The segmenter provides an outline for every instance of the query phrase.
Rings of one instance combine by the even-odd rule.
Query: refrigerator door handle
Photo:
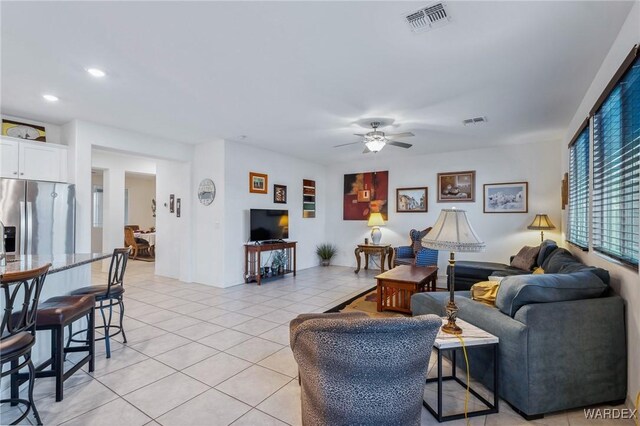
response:
[[[18,254],[26,254],[25,236],[26,232],[26,226],[25,207],[25,203],[22,201],[20,201],[20,237],[19,235],[20,241],[20,248]]]
[[[25,250],[25,254],[31,254],[32,250],[32,246],[33,230],[32,228],[33,224],[33,219],[32,202],[28,202],[26,203],[27,209],[26,208],[27,216],[27,240],[29,251]]]

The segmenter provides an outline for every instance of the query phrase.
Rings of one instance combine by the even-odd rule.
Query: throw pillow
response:
[[[545,272],[543,268],[541,267],[537,267],[533,272],[533,274],[544,274]]]
[[[495,307],[495,303],[498,290],[500,286],[500,282],[492,281],[485,281],[483,282],[479,282],[475,284],[471,287],[471,295],[472,299],[481,303],[485,304],[489,306]]]
[[[496,300],[496,307],[503,313],[513,317],[522,306],[534,303],[545,303],[587,299],[600,297],[608,287],[597,275],[587,270],[566,274],[517,275],[505,278],[500,285]]]
[[[511,266],[520,269],[527,271],[532,270],[535,265],[540,247],[534,247],[524,246],[518,253],[511,262]]]

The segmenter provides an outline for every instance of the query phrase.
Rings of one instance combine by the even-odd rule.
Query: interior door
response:
[[[15,254],[19,255],[24,253],[26,235],[22,232],[26,229],[25,192],[25,181],[13,179],[0,179],[0,219],[7,229],[9,227],[15,228],[15,236],[14,251],[7,250],[7,254]]]
[[[27,182],[26,213],[28,226],[27,237],[29,242],[27,254],[41,255],[62,254],[74,253],[75,247],[75,186],[61,183],[37,182]]]

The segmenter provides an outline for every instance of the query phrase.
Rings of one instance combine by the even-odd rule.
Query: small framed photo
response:
[[[428,212],[428,187],[415,187],[413,188],[396,188],[396,212],[400,213],[409,212]]]
[[[528,213],[528,182],[512,182],[510,183],[496,183],[484,185],[484,213]]]
[[[181,217],[181,199],[179,198],[177,198],[176,203],[176,217]]]
[[[15,121],[6,119],[2,119],[2,135],[17,138],[35,141],[46,142],[46,132],[45,127],[37,125]]]
[[[250,172],[249,181],[249,189],[250,193],[254,193],[267,194],[268,190],[268,175],[254,172]]]
[[[456,172],[438,173],[437,177],[438,181],[438,193],[437,202],[475,202],[475,171],[464,171],[462,172]]]
[[[170,194],[169,207],[170,213],[174,213],[175,209],[175,196],[174,194]]]
[[[287,202],[287,186],[283,185],[274,184],[274,203],[286,204]]]

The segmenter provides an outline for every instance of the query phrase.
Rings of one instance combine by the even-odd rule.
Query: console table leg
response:
[[[380,269],[381,273],[384,273],[385,269],[386,250],[383,250],[380,255]]]
[[[365,260],[364,270],[368,270],[369,262],[369,255],[366,251],[364,254]]]
[[[357,262],[357,269],[353,272],[357,273],[360,271],[361,265],[360,252],[360,248],[356,248],[354,252]]]

